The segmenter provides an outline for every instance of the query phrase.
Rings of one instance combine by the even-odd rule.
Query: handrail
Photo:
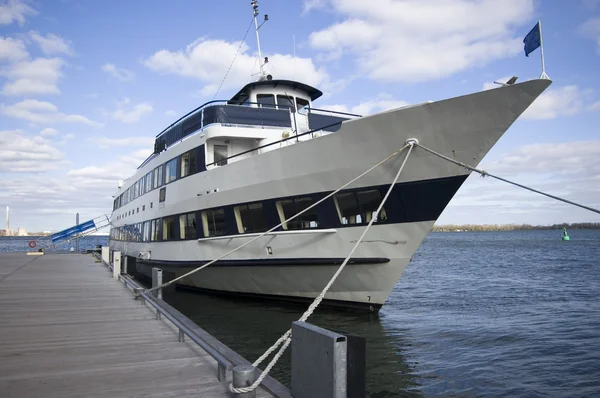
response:
[[[322,109],[310,107],[307,109],[311,110],[308,112],[313,111],[325,112],[343,115],[357,117],[363,117],[363,115],[356,114],[338,111]],[[298,112],[301,114],[303,113]]]

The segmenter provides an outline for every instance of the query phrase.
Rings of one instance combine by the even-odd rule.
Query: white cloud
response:
[[[201,95],[210,96],[214,95],[219,86],[216,82],[221,82],[240,44],[239,42],[229,42],[221,40],[208,40],[201,38],[188,45],[184,50],[173,51],[162,49],[143,61],[144,65],[153,70],[159,72],[194,78],[206,84],[200,91]],[[328,80],[328,74],[322,69],[318,69],[310,58],[293,57],[286,54],[264,54],[270,59],[266,69],[277,79],[284,79],[289,78],[316,86]],[[255,54],[250,54],[248,46],[243,44],[223,85],[223,89],[238,88],[248,82],[252,73],[258,71],[257,60]]]
[[[538,97],[528,109],[523,114],[523,118],[528,119],[552,119],[561,116],[569,116],[578,113],[584,109],[585,105],[592,91],[579,89],[578,86],[570,85],[548,90]]]
[[[9,0],[3,4],[0,4],[0,25],[7,25],[16,22],[20,25],[24,25],[26,16],[32,15],[36,15],[38,13],[34,9],[27,4],[27,1],[19,0]]]
[[[119,147],[123,146],[125,147],[140,146],[151,147],[154,143],[154,137],[133,137],[115,138],[97,137],[90,140],[104,150],[113,147]]]
[[[388,94],[382,93],[377,98],[360,103],[351,107],[344,105],[327,105],[322,108],[324,109],[361,115],[367,115],[387,110],[403,107],[409,105],[408,102],[401,100],[397,100]]]
[[[57,149],[49,144],[42,135],[36,136],[29,136],[19,130],[13,131],[6,131],[0,131],[0,172],[39,172],[56,168],[63,159],[62,153]]]
[[[71,46],[71,43],[56,35],[48,33],[45,37],[41,35],[35,31],[30,31],[29,36],[40,48],[42,52],[46,55],[58,54],[73,55],[74,51]]]
[[[25,96],[35,94],[61,94],[57,86],[57,82],[62,75],[61,71],[64,61],[59,58],[38,58],[31,61],[27,60],[18,62],[11,65],[7,71],[2,72],[10,81],[3,86],[2,90],[2,94],[10,96]]]
[[[600,156],[600,140],[556,143],[540,143],[519,147],[504,155],[495,161],[485,162],[479,168],[499,176],[563,198],[595,208],[600,207],[600,164],[597,160]],[[440,224],[447,223],[463,224],[468,223],[481,224],[485,223],[498,224],[514,223],[549,224],[564,222],[598,222],[600,218],[592,213],[490,178],[481,178],[473,174],[456,195],[440,219]]]
[[[303,5],[303,9],[302,13],[303,15],[308,13],[313,10],[326,8],[325,7],[328,1],[324,0],[304,0]]]
[[[0,108],[1,113],[7,116],[25,120],[34,123],[46,124],[61,123],[80,123],[92,126],[100,126],[99,124],[81,115],[72,115],[61,113],[55,105],[49,102],[41,101],[33,99],[27,99],[9,106],[1,105]]]
[[[153,112],[153,107],[149,103],[145,102],[130,106],[130,101],[127,97],[123,100],[117,102],[118,109],[112,113],[112,117],[125,123],[134,123],[140,120],[143,115],[149,113]]]
[[[115,78],[122,81],[132,81],[135,77],[135,73],[126,69],[116,67],[116,65],[110,63],[106,63],[106,64],[102,66],[102,70],[110,75]]]
[[[167,116],[173,117],[177,115],[177,113],[173,110],[168,110],[163,113]]]
[[[40,135],[44,137],[52,137],[57,135],[58,133],[58,131],[52,128],[46,128],[40,131]]]
[[[16,39],[9,37],[0,37],[0,61],[5,61],[12,62],[24,59],[26,59],[29,55],[26,49],[26,47],[22,40]]]
[[[588,110],[593,111],[600,111],[600,101],[597,101],[588,107]]]
[[[359,72],[375,80],[413,82],[437,79],[474,67],[484,65],[494,60],[517,55],[522,49],[521,32],[513,32],[513,28],[531,20],[534,8],[532,0],[508,0],[500,2],[493,0],[470,1],[464,0],[430,1],[404,0],[399,1],[385,0],[371,0],[366,6],[363,0],[329,0],[329,7],[345,19],[311,35],[309,41],[312,47],[325,53],[324,59],[338,57],[348,54],[354,57]]]
[[[600,55],[600,17],[596,18],[592,18],[588,20],[580,26],[580,31],[583,35],[592,39],[596,42],[597,46],[597,51]]]

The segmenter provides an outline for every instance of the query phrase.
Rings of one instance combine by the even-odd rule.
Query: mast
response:
[[[260,71],[260,76],[259,80],[263,80],[266,76],[265,70],[264,69],[264,65],[269,61],[266,57],[263,64],[263,61],[260,45],[259,32],[260,27],[269,19],[267,14],[264,15],[264,20],[259,26],[257,20],[257,16],[259,15],[258,4],[258,0],[251,0],[251,6],[253,7],[256,38],[258,51],[258,59]]]

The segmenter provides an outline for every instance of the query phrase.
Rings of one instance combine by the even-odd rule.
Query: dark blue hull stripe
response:
[[[211,267],[245,267],[252,266],[275,267],[298,266],[340,266],[345,258],[268,258],[266,259],[238,259],[220,260],[211,265]],[[142,260],[138,259],[135,263],[153,267],[184,268],[196,268],[207,264],[211,260],[199,261],[181,261],[159,260]],[[372,258],[351,258],[348,264],[381,264],[390,262],[389,258],[376,257]]]

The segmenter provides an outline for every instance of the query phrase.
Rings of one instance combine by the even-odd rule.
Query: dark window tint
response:
[[[166,187],[164,187],[160,189],[159,194],[159,203],[165,202],[166,198]],[[152,208],[152,204],[151,202],[151,206]]]
[[[277,101],[279,109],[289,109],[293,112],[295,112],[294,98],[289,96],[281,95],[277,95]]]
[[[228,149],[227,145],[214,145],[214,161],[217,166],[222,166],[227,164],[228,150]]]
[[[299,112],[300,111],[304,109],[302,108],[308,108],[309,106],[309,101],[306,100],[298,97],[296,97],[297,108]],[[303,113],[305,113],[304,111]]]
[[[261,105],[259,106],[270,107],[275,108],[275,99],[273,94],[257,94],[257,103]]]
[[[195,213],[190,213],[179,216],[180,239],[191,239],[196,238],[196,224]]]
[[[168,183],[173,181],[176,180],[177,176],[177,158],[171,160],[165,164],[165,183]]]
[[[181,158],[181,177],[184,177],[188,175],[195,174],[196,172],[196,167],[195,150],[193,150],[183,154]]]
[[[277,208],[282,222],[285,220],[290,218],[313,204],[312,198],[308,197],[303,198],[289,199],[277,202]],[[284,224],[284,229],[299,229],[316,228],[319,226],[316,208],[314,208]]]
[[[268,227],[266,219],[264,215],[263,205],[260,203],[252,203],[254,204],[243,205],[235,207],[236,219],[238,226],[238,231],[241,233],[246,233],[263,232],[269,229]]]
[[[165,241],[173,240],[175,239],[176,227],[176,220],[175,216],[171,216],[163,218],[162,228],[163,226],[162,233],[162,240]]]
[[[348,192],[335,195],[335,199],[341,223],[344,224],[358,224],[370,222],[377,208],[381,204],[382,196],[379,190],[369,190],[357,192]],[[381,222],[387,219],[385,208],[382,208],[378,218],[374,222]]]
[[[209,210],[202,212],[204,224],[204,232],[205,236],[214,236],[225,235],[226,231],[225,227],[225,214],[224,209],[217,209],[213,210]]]
[[[159,165],[154,171],[154,181],[153,188],[156,188],[162,186],[163,182],[163,165]]]

